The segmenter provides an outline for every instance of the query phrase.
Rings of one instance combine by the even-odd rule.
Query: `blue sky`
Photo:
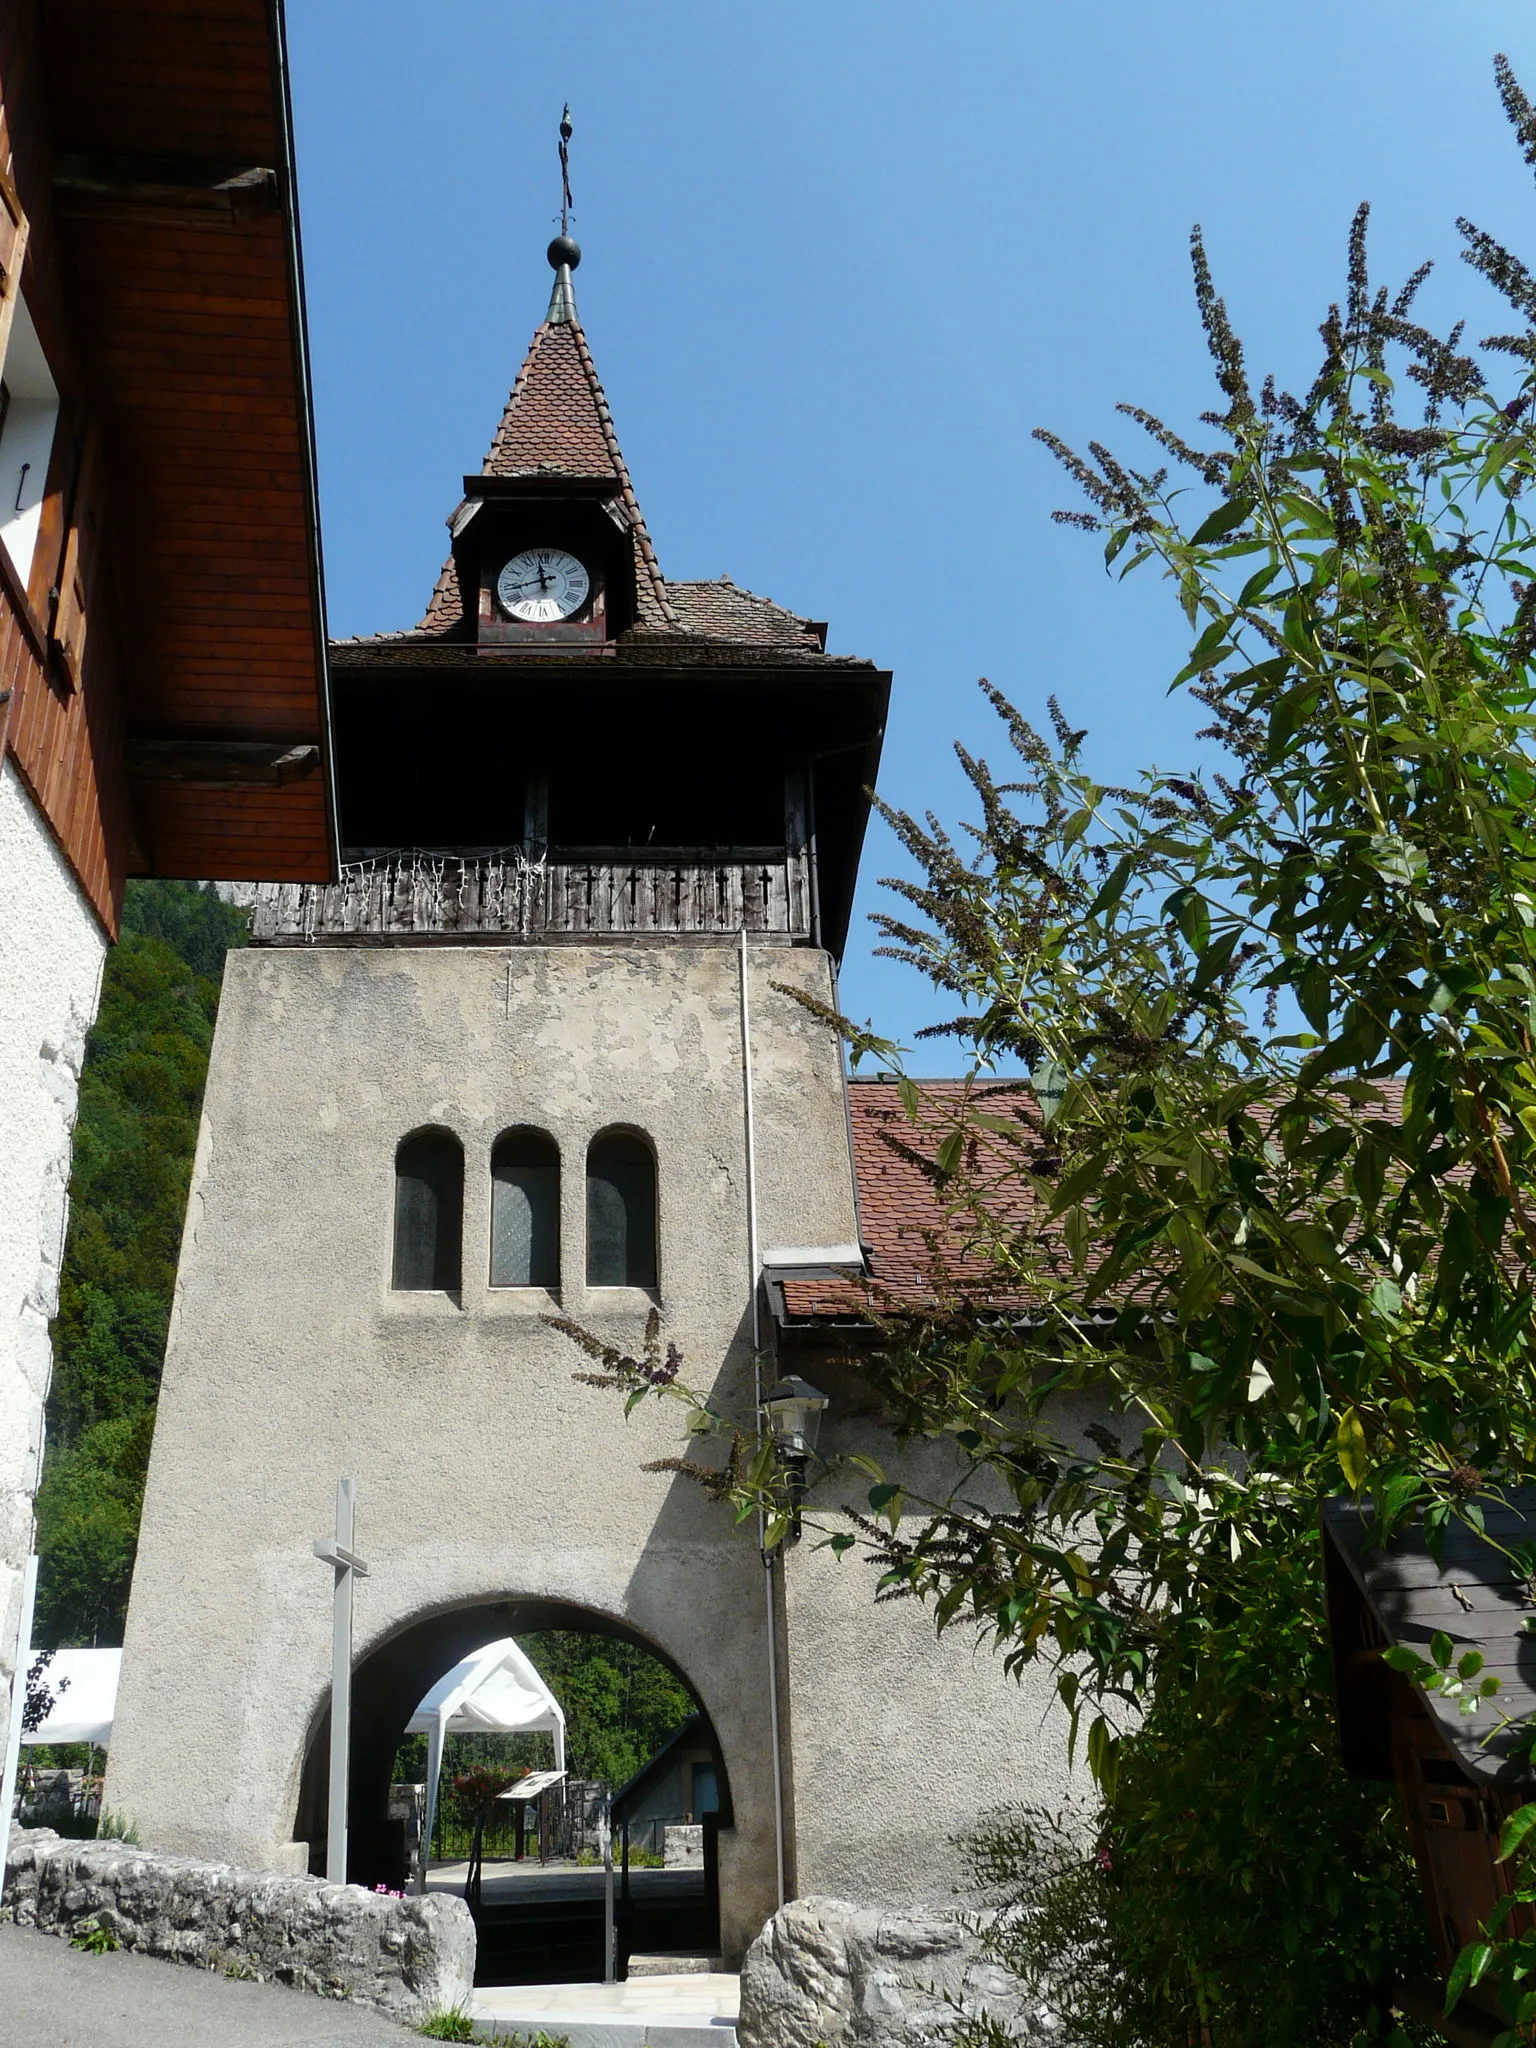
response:
[[[897,806],[966,814],[953,740],[996,754],[995,727],[974,686],[986,674],[1034,718],[1055,691],[1105,780],[1186,760],[1198,709],[1165,694],[1184,649],[1179,613],[1155,579],[1110,583],[1094,540],[1049,523],[1071,492],[1030,429],[1138,447],[1114,402],[1133,399],[1188,428],[1212,396],[1189,286],[1186,236],[1197,220],[1253,364],[1299,382],[1311,365],[1317,322],[1342,287],[1344,238],[1356,203],[1373,202],[1373,268],[1394,281],[1427,256],[1439,267],[1420,305],[1435,319],[1467,314],[1474,336],[1501,324],[1490,294],[1458,260],[1454,220],[1464,213],[1536,259],[1536,189],[1497,107],[1490,59],[1506,50],[1536,97],[1536,18],[1527,0],[1289,0],[1286,6],[903,0],[597,0],[535,7],[526,0],[288,0],[331,631],[343,634],[411,623],[431,590],[462,471],[477,465],[549,289],[543,252],[559,200],[554,128],[571,101],[580,308],[663,569],[675,578],[721,574],[829,624],[832,650],[871,656],[896,673],[881,792]],[[847,1008],[904,1038],[946,1007],[909,971],[875,960],[865,917],[896,855],[875,831],[842,987]],[[943,1045],[917,1052],[914,1072],[951,1071]]]

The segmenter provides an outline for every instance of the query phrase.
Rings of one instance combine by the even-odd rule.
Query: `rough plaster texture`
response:
[[[976,1923],[953,1913],[872,1911],[833,1897],[808,1896],[776,1912],[743,1961],[738,2037],[742,2048],[939,2048],[966,2018],[990,2017],[1021,2045],[1061,2040],[1057,2022],[1014,1976],[986,1958]]]
[[[475,1950],[474,1922],[462,1900],[437,1894],[403,1899],[381,1896],[358,1887],[151,1854],[116,1841],[67,1841],[46,1830],[12,1832],[6,1868],[4,1915],[14,1923],[71,1938],[92,1922],[109,1931],[124,1949],[206,1969],[244,1968],[259,1979],[367,2003],[406,2021],[463,2002],[472,1990]]]
[[[85,1037],[96,1008],[106,943],[104,933],[13,765],[0,767],[0,1041],[5,1053],[5,1077],[0,1096],[0,1755],[8,1714],[22,1562],[31,1547],[32,1508],[43,1447],[43,1407],[51,1372],[50,1321],[55,1311],[66,1220],[71,1141]]]
[[[626,1347],[639,1345],[650,1297],[584,1286],[584,1150],[612,1123],[643,1130],[657,1150],[663,1331],[724,1405],[750,1407],[752,1379],[738,961],[733,949],[683,943],[645,947],[255,949],[230,955],[208,1083],[135,1577],[106,1798],[153,1846],[256,1866],[303,1867],[295,1835],[302,1765],[329,1695],[330,1580],[309,1549],[331,1527],[336,1477],[358,1479],[358,1543],[372,1570],[357,1587],[357,1713],[367,1713],[370,1679],[427,1618],[508,1601],[554,1603],[537,1625],[620,1624],[661,1650],[695,1687],[722,1744],[736,1823],[720,1837],[722,1950],[738,1958],[775,1905],[772,1772],[762,1571],[751,1543],[687,1480],[641,1467],[680,1449],[677,1410],[647,1403],[625,1424],[616,1397],[572,1379],[587,1362],[539,1317],[555,1307]],[[786,1562],[780,1667],[791,1812],[790,1887],[832,1884],[874,1901],[946,1896],[948,1837],[981,1810],[1040,1786],[1042,1740],[1039,1709],[957,1638],[937,1647],[921,1615],[871,1607],[868,1574],[804,1547]],[[827,959],[814,951],[768,945],[750,952],[760,1243],[847,1243],[855,1234],[838,1049],[829,1031],[771,984],[830,995]],[[464,1277],[458,1296],[389,1290],[394,1149],[402,1135],[426,1123],[452,1128],[466,1147]],[[561,1292],[488,1287],[489,1157],[496,1134],[515,1123],[549,1130],[563,1158]],[[852,1444],[874,1443],[874,1423],[851,1415],[840,1426]],[[421,1670],[403,1717],[451,1659]]]
[[[803,1894],[855,1895],[872,1905],[945,1905],[970,1888],[960,1836],[981,1814],[1021,1799],[1058,1811],[1072,1803],[1065,1719],[1053,1706],[1052,1675],[1042,1668],[1017,1681],[1006,1676],[1000,1655],[961,1626],[937,1638],[931,1612],[914,1600],[873,1605],[874,1571],[852,1555],[838,1563],[829,1551],[802,1544],[786,1566],[790,1706],[788,1734],[795,1813],[795,1890]]]
[[[840,1457],[863,1452],[920,1498],[943,1499],[957,1476],[945,1448],[930,1443],[897,1455],[866,1386],[838,1360],[801,1354],[791,1363],[831,1396],[819,1446],[835,1470],[831,1482],[813,1488],[807,1505],[812,1528],[786,1555],[784,1569],[789,1697],[787,1733],[794,1801],[796,1892],[857,1898],[871,1906],[948,1905],[973,1888],[962,1838],[979,1817],[1020,1801],[1067,1813],[1086,1793],[1085,1772],[1068,1765],[1068,1720],[1056,1701],[1054,1667],[1042,1662],[1011,1678],[995,1645],[963,1621],[937,1635],[931,1608],[913,1599],[874,1603],[875,1570],[860,1549],[838,1559],[816,1532],[841,1526],[835,1511],[844,1502],[868,1513],[865,1478],[836,1468]],[[1051,1424],[1066,1444],[1080,1439],[1084,1423],[1104,1418],[1100,1402],[1058,1407]],[[965,1496],[1007,1512],[1013,1504],[981,1474],[966,1480]]]

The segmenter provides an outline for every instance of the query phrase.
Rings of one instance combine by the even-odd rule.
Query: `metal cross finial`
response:
[[[569,179],[569,142],[573,131],[568,102],[564,106],[559,129],[559,154],[562,182],[562,195],[560,225],[562,237],[568,233],[569,215],[574,208]]]

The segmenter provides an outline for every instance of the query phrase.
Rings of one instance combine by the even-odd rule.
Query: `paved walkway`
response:
[[[270,1985],[227,1979],[213,1973],[124,1952],[95,1955],[74,1950],[62,1937],[0,1925],[0,2048],[345,2048],[403,2048],[421,2037],[364,2008]]]
[[[571,2048],[735,2048],[741,1982],[735,1974],[646,1975],[615,1984],[557,1984],[540,1986],[476,1987],[470,2006],[478,2024],[486,2031],[531,2034],[539,2031],[567,2037]]]

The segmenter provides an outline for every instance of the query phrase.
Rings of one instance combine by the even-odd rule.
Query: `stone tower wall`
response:
[[[720,1838],[723,1945],[738,1956],[774,1906],[773,1794],[762,1568],[750,1538],[688,1480],[640,1468],[680,1449],[677,1409],[647,1402],[626,1424],[617,1397],[573,1380],[586,1361],[540,1317],[556,1307],[628,1349],[638,1345],[651,1298],[641,1290],[585,1288],[584,1154],[591,1136],[615,1123],[643,1130],[657,1151],[663,1329],[725,1405],[750,1407],[752,1374],[738,953],[731,945],[259,948],[229,955],[186,1230],[130,1613],[106,1798],[154,1847],[261,1867],[300,1868],[305,1851],[293,1841],[303,1759],[328,1699],[331,1583],[310,1542],[330,1532],[337,1477],[358,1480],[358,1544],[372,1570],[356,1589],[358,1661],[433,1615],[499,1603],[553,1602],[632,1629],[666,1655],[696,1688],[721,1740],[736,1819]],[[784,1562],[779,1646],[792,1889],[836,1885],[863,1901],[947,1893],[950,1835],[980,1807],[1039,1785],[1040,1708],[958,1638],[938,1646],[920,1612],[872,1608],[868,1571],[805,1544]],[[831,995],[825,954],[764,943],[749,956],[760,1244],[842,1244],[856,1238],[838,1047],[830,1031],[772,984]],[[519,1123],[546,1129],[559,1143],[563,1173],[561,1294],[489,1288],[489,1158],[497,1133]],[[454,1130],[467,1154],[461,1295],[391,1292],[393,1160],[400,1137],[427,1123]],[[875,1441],[874,1425],[845,1416],[838,1447]]]

